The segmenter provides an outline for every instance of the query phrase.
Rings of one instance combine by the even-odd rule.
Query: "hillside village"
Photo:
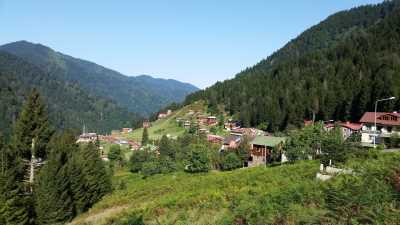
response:
[[[176,139],[181,135],[188,133],[197,135],[203,138],[213,145],[219,145],[219,152],[227,152],[236,150],[243,141],[245,140],[249,147],[249,157],[244,166],[251,167],[265,165],[274,161],[278,161],[285,164],[288,160],[285,154],[283,148],[288,137],[281,133],[278,136],[256,128],[250,127],[242,127],[240,121],[234,120],[225,114],[215,115],[208,113],[203,102],[198,102],[175,111],[169,110],[157,114],[157,120],[151,122],[147,120],[143,121],[142,128],[134,130],[131,128],[121,128],[121,130],[113,130],[110,135],[98,135],[95,133],[85,133],[79,136],[78,142],[84,143],[100,141],[101,157],[107,161],[107,149],[111,145],[118,145],[128,150],[127,158],[129,158],[131,152],[146,149],[158,150],[157,141],[164,135],[171,139]],[[394,140],[399,138],[400,124],[400,113],[394,112],[378,112],[376,121],[377,129],[375,133],[375,127],[374,112],[366,112],[358,123],[335,121],[331,120],[327,121],[320,121],[323,125],[323,129],[328,132],[336,128],[340,130],[345,140],[351,137],[355,137],[357,142],[366,148],[371,148],[375,145],[380,145],[387,148],[395,148],[399,142]],[[150,139],[153,142],[142,146],[141,141],[143,129],[148,129],[150,132]],[[304,126],[309,126],[318,123],[310,120],[304,120]],[[279,151],[279,157],[272,160],[272,153]]]

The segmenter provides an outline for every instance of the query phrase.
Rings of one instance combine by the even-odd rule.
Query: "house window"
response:
[[[374,137],[373,135],[369,135],[369,140],[372,141]]]
[[[390,132],[392,132],[392,127],[390,125],[388,128],[387,126],[387,131]]]

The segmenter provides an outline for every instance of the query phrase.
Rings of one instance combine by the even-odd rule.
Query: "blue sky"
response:
[[[0,0],[0,25],[1,29],[0,44],[21,40],[25,40],[46,45],[56,50],[79,58],[86,59],[128,75],[148,74],[157,77],[175,79],[191,83],[202,88],[223,80],[234,77],[235,74],[265,58],[306,29],[338,11],[361,5],[382,2],[377,0],[250,0],[127,0],[104,1],[98,0]]]

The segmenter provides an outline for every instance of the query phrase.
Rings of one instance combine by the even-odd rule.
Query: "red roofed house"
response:
[[[359,122],[363,124],[362,129],[362,135],[361,140],[363,143],[372,144],[374,139],[375,133],[376,131],[376,143],[384,143],[384,138],[390,138],[394,134],[400,134],[400,113],[394,112],[376,112],[376,118],[377,130],[374,125],[375,119],[375,112],[366,112],[362,117]]]
[[[223,145],[221,149],[223,150],[234,149],[238,148],[240,143],[242,139],[241,136],[234,135],[230,135],[224,139]]]
[[[162,119],[167,117],[168,116],[167,113],[159,113],[158,115],[158,119]]]
[[[352,135],[354,133],[360,132],[362,128],[362,124],[360,123],[353,123],[346,121],[348,122],[343,122],[339,123],[340,128],[341,127],[344,138],[346,139]]]
[[[224,141],[224,137],[219,136],[217,135],[213,135],[209,134],[208,136],[207,134],[207,140],[212,143],[222,143]]]
[[[362,128],[362,124],[360,123],[353,123],[346,121],[348,122],[341,122],[333,123],[333,122],[325,124],[324,127],[325,130],[329,131],[336,127],[340,127],[343,134],[344,139],[346,139],[352,135],[353,133],[360,132]]]
[[[215,125],[219,122],[217,122],[217,117],[213,116],[209,116],[208,118],[207,116],[207,125]]]
[[[139,142],[131,141],[127,141],[132,151],[135,151],[140,149],[141,145],[142,144],[137,143]]]

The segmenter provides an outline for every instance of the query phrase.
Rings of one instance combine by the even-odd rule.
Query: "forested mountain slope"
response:
[[[147,76],[129,77],[91,62],[72,57],[55,51],[45,46],[24,41],[20,41],[0,46],[0,50],[6,51],[23,59],[37,66],[44,71],[50,74],[53,78],[79,84],[81,88],[94,95],[108,98],[114,100],[115,102],[133,112],[145,115],[156,111],[170,103],[183,101],[186,95],[198,90],[195,86],[173,80],[157,79]]]
[[[85,123],[89,131],[108,132],[112,129],[119,128],[123,126],[131,126],[138,118],[138,116],[120,107],[114,102],[105,98],[100,98],[90,94],[83,90],[77,85],[54,79],[54,77],[44,72],[37,67],[27,62],[22,59],[8,53],[0,51],[0,131],[9,133],[13,122],[16,119],[22,104],[25,98],[34,87],[41,93],[49,108],[50,118],[53,124],[58,128],[66,128],[81,129]]]
[[[399,9],[400,1],[387,1],[382,4],[357,8],[344,12],[338,13],[305,32],[273,55],[255,66],[244,71],[235,78],[224,82],[220,82],[209,88],[191,95],[185,100],[187,104],[199,99],[206,99],[211,109],[217,110],[217,105],[224,105],[226,111],[237,116],[247,126],[267,125],[270,131],[283,129],[301,124],[303,119],[311,119],[315,114],[317,119],[351,120],[357,121],[364,112],[373,109],[374,102],[377,98],[391,96],[400,96],[400,13]],[[400,108],[400,100],[380,105],[380,110],[392,110]]]

